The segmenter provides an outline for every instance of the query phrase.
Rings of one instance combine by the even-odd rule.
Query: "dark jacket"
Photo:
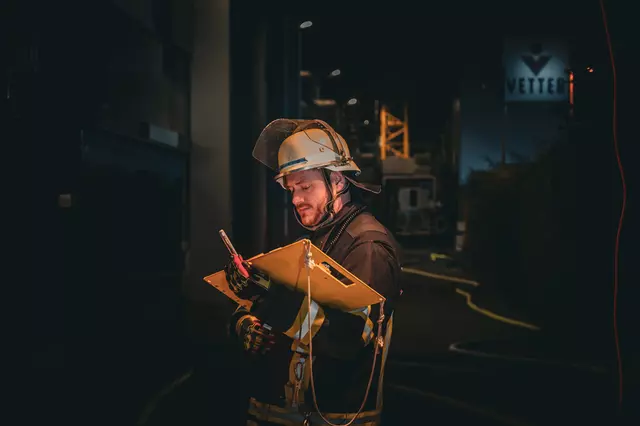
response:
[[[363,400],[371,371],[374,352],[374,344],[380,305],[374,305],[360,312],[345,312],[313,304],[318,307],[312,313],[313,358],[313,372],[318,406],[322,412],[345,413],[357,412]],[[391,233],[368,212],[364,206],[352,203],[345,206],[331,223],[307,237],[312,243],[386,298],[383,329],[390,317],[399,292],[400,259],[399,248]],[[251,394],[258,402],[284,407],[291,406],[295,380],[295,368],[300,362],[305,363],[305,339],[302,333],[307,334],[307,302],[304,293],[291,291],[282,286],[273,285],[266,296],[254,303],[250,312],[278,331],[279,340],[275,348],[265,355],[253,358],[251,364],[252,373]],[[302,411],[315,411],[309,377],[306,373],[298,400]],[[382,358],[379,353],[365,411],[376,408],[378,377]],[[247,312],[237,312],[236,317]]]

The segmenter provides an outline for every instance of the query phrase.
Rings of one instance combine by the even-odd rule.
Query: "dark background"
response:
[[[496,184],[474,196],[479,233],[471,235],[465,265],[487,290],[484,301],[508,300],[505,307],[552,330],[544,348],[562,348],[567,358],[597,360],[608,372],[595,388],[564,407],[602,405],[603,420],[614,418],[617,383],[612,331],[613,250],[621,200],[620,181],[611,137],[612,74],[599,7],[597,1],[479,2],[414,3],[400,2],[232,2],[229,8],[204,2],[158,0],[146,2],[13,2],[8,8],[5,113],[9,123],[6,140],[28,147],[31,185],[30,270],[34,284],[31,330],[32,398],[40,409],[29,409],[29,416],[69,423],[134,424],[146,403],[165,385],[193,367],[197,373],[198,410],[182,400],[175,413],[194,412],[195,420],[230,425],[216,416],[242,409],[242,365],[225,351],[224,319],[232,307],[203,284],[200,276],[219,269],[225,262],[224,247],[209,242],[221,227],[229,230],[239,251],[253,254],[282,244],[300,231],[292,225],[286,236],[283,221],[286,200],[280,189],[251,157],[251,148],[261,128],[274,118],[297,115],[297,24],[308,19],[314,23],[303,35],[302,68],[320,74],[341,68],[340,77],[322,84],[322,93],[340,100],[359,98],[361,119],[374,120],[374,100],[409,105],[413,149],[423,150],[444,130],[452,101],[463,78],[499,75],[501,39],[506,35],[557,35],[571,39],[576,69],[592,65],[597,71],[576,99],[576,119],[567,139],[521,178],[503,188]],[[407,319],[397,334],[398,358],[434,362],[454,339],[468,341],[495,337],[502,333],[448,304],[459,303],[454,293],[434,284],[407,280]],[[627,11],[614,2],[606,2],[618,73],[619,143],[626,170],[631,170],[630,133],[633,107],[630,52],[634,38]],[[628,375],[637,378],[637,340],[632,330],[633,297],[630,264],[632,220],[628,219],[623,236],[618,318]],[[227,41],[204,53],[228,65],[229,74],[210,74],[197,47],[207,30],[216,31],[224,14],[229,25]],[[455,376],[439,376],[445,389],[469,389],[468,401],[484,393],[469,384],[475,376],[457,371]],[[179,133],[179,145],[172,148],[149,140],[148,122]],[[532,417],[535,410],[513,402],[501,404],[505,396],[495,396],[495,409]],[[211,152],[201,147],[202,116],[208,116],[229,133],[212,128],[205,131]],[[221,82],[209,94],[210,104],[192,102],[212,80]],[[546,370],[547,387],[531,394],[548,396],[559,373]],[[637,379],[630,378],[624,406],[633,408]],[[425,310],[434,313],[428,327],[410,319]],[[463,409],[455,408],[440,415],[439,424],[449,424]],[[222,180],[205,160],[230,167]],[[396,369],[395,384],[420,376]],[[229,89],[229,102],[215,103],[222,89]],[[435,381],[432,374],[411,385],[417,388]],[[564,394],[576,393],[580,382],[575,379]],[[542,210],[548,222],[534,228]],[[537,376],[527,370],[521,385]],[[415,340],[425,342],[421,350],[410,347]],[[553,229],[543,239],[537,229]],[[477,371],[498,371],[481,364]],[[555,424],[550,416],[538,424]],[[47,282],[36,279],[47,270]],[[411,411],[400,404],[397,413]],[[634,217],[630,205],[625,217]]]

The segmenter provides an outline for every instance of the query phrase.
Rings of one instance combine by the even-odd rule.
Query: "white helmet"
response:
[[[333,128],[323,121],[319,120],[306,120],[278,119],[267,125],[260,135],[253,151],[254,158],[278,173],[274,179],[284,187],[284,177],[294,172],[320,168],[338,172],[353,172],[354,177],[360,174],[360,170],[351,157],[347,142]],[[371,185],[365,185],[354,180],[351,176],[345,175],[346,179],[356,187],[374,193],[379,193],[381,188]]]

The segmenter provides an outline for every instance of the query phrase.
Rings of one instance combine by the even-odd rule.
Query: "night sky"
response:
[[[399,1],[384,2],[345,1],[341,2],[306,2],[296,13],[300,20],[312,20],[314,25],[303,32],[303,68],[316,73],[328,73],[337,67],[343,71],[338,78],[323,82],[323,94],[340,96],[346,98],[353,96],[363,100],[362,107],[373,106],[374,98],[392,104],[406,99],[409,103],[412,140],[427,142],[441,132],[450,110],[451,100],[463,75],[496,75],[500,70],[502,40],[503,34],[518,34],[522,35],[555,33],[581,39],[593,28],[597,36],[602,36],[598,2],[594,0],[524,1],[491,0],[480,2],[465,2],[453,0],[444,3]]]

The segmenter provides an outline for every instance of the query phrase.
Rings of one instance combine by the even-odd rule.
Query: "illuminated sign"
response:
[[[506,40],[503,53],[503,62],[505,74],[505,80],[504,89],[506,102],[568,102],[569,85],[567,69],[568,65],[568,56],[566,47],[562,43],[545,41],[527,40]]]

